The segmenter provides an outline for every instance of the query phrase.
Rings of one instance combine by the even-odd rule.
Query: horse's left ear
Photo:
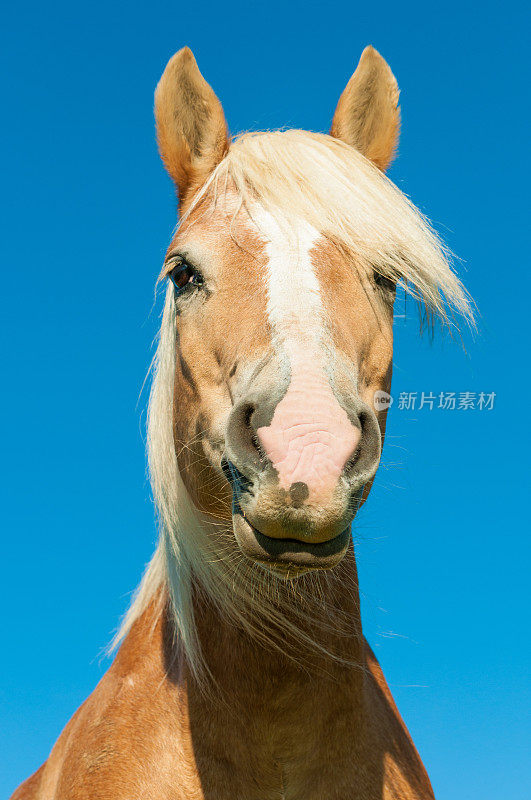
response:
[[[373,47],[367,46],[363,52],[357,67],[340,98],[332,122],[331,135],[354,147],[375,164],[380,170],[385,171],[394,157],[398,143],[400,124],[400,110],[398,106],[399,91],[397,82],[387,63]]]
[[[227,126],[221,104],[212,89],[201,74],[191,50],[185,46],[170,59],[155,91],[155,112],[159,150],[165,167],[177,186],[180,201],[199,189],[225,155],[229,146]]]

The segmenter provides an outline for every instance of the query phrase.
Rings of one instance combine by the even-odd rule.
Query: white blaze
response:
[[[309,502],[323,502],[331,497],[345,464],[357,445],[360,433],[351,423],[333,393],[325,368],[324,342],[327,337],[319,284],[310,253],[321,236],[316,229],[302,221],[296,230],[284,230],[273,217],[262,209],[253,210],[253,217],[263,234],[268,258],[267,271],[268,319],[272,328],[274,346],[289,359],[290,382],[287,392],[277,406],[270,425],[257,430],[260,441],[278,474],[281,487],[287,490],[296,482],[306,483],[309,490]]]

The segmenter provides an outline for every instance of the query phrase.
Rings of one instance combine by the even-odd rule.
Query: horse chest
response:
[[[240,705],[238,711],[222,706],[209,708],[207,704],[200,710],[192,700],[189,717],[191,749],[206,800],[320,800],[327,799],[351,800],[353,793],[342,794],[340,788],[348,784],[355,760],[357,701],[346,698],[336,684],[324,688],[318,684],[308,685],[303,681],[300,686],[279,686],[274,684],[264,687],[260,695]]]

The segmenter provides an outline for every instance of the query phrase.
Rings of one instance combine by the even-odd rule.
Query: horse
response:
[[[452,267],[449,254],[429,222],[384,174],[395,154],[400,128],[399,90],[392,71],[377,50],[367,47],[338,101],[329,134],[290,130],[245,133],[231,139],[219,99],[201,74],[191,51],[185,47],[171,58],[155,91],[155,115],[160,156],[177,189],[180,222],[172,237],[160,277],[167,287],[149,402],[148,462],[160,529],[159,542],[114,642],[116,657],[97,687],[68,723],[44,765],[14,792],[13,800],[412,800],[434,798],[430,781],[362,630],[352,522],[367,498],[379,464],[389,407],[375,401],[390,394],[393,346],[393,307],[398,283],[419,302],[422,318],[456,327],[458,318],[473,319],[473,303]]]

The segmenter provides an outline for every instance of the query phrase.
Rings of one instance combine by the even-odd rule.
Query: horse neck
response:
[[[259,752],[258,761],[283,752],[299,753],[302,741],[310,751],[320,749],[322,732],[329,730],[330,720],[334,719],[340,731],[354,721],[361,732],[371,715],[371,704],[366,687],[366,671],[353,552],[337,569],[339,579],[334,585],[340,596],[331,598],[352,621],[352,636],[336,635],[329,629],[327,635],[314,636],[323,649],[333,653],[336,658],[300,643],[297,649],[286,642],[286,654],[265,644],[228,619],[204,593],[194,592],[194,607],[198,636],[207,672],[203,682],[193,674],[175,632],[175,624],[167,594],[163,589],[133,626],[118,654],[112,672],[123,676],[134,674],[135,680],[162,693],[164,712],[161,721],[173,732],[176,719],[185,737],[200,763],[208,761],[211,748],[226,755],[238,751]],[[342,593],[338,590],[344,581],[349,590]],[[308,631],[312,630],[312,621],[308,620]],[[302,760],[308,755],[304,749]]]
[[[260,637],[246,631],[223,615],[215,604],[199,592],[194,599],[194,608],[199,642],[206,669],[218,690],[234,699],[238,693],[243,703],[253,702],[253,697],[264,699],[264,691],[270,690],[278,694],[284,686],[287,693],[294,682],[309,681],[314,688],[317,682],[347,682],[352,689],[357,684],[362,685],[364,652],[356,568],[353,550],[337,569],[337,580],[329,584],[323,581],[318,590],[322,601],[333,606],[343,621],[342,630],[333,627],[333,617],[326,626],[316,625],[312,619],[305,619],[300,640],[285,638],[280,644],[277,636],[277,645],[262,642]],[[307,643],[310,636],[317,645]]]

